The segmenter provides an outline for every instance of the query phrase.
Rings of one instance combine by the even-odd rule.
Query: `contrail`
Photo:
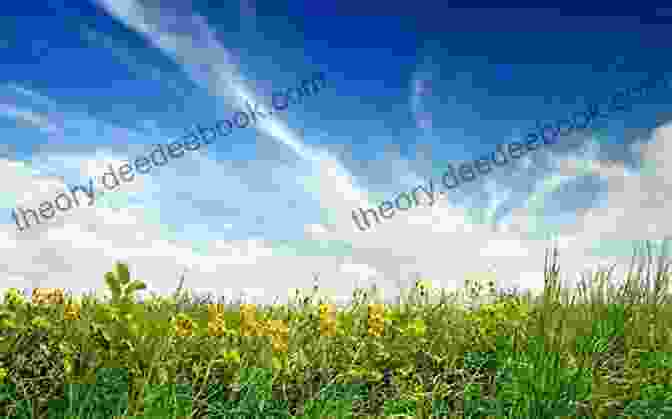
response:
[[[238,67],[229,51],[220,44],[202,16],[193,14],[186,6],[189,2],[172,3],[171,10],[159,8],[150,8],[141,4],[136,0],[95,0],[99,5],[123,24],[144,36],[150,43],[184,67],[194,81],[218,95],[230,98],[238,105],[242,107],[248,102],[259,103],[254,93],[247,87]],[[256,127],[272,138],[290,148],[303,160],[312,163],[315,171],[319,173],[321,189],[313,192],[319,195],[326,208],[344,208],[344,202],[355,202],[360,205],[368,204],[365,193],[353,186],[349,172],[334,158],[324,151],[317,150],[303,143],[293,131],[278,119],[269,118],[259,122]],[[342,225],[349,227],[349,211],[342,211],[344,221]],[[322,189],[339,193],[324,194]]]

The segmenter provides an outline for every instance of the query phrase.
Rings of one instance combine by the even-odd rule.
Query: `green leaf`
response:
[[[106,284],[111,291],[112,295],[115,300],[119,298],[121,294],[121,289],[120,285],[115,276],[112,272],[107,272],[104,276]]]
[[[147,287],[145,283],[141,281],[135,280],[128,285],[125,290],[127,295],[131,294],[136,291],[141,290],[145,290]]]
[[[129,269],[127,265],[119,262],[116,262],[115,267],[115,272],[116,276],[120,283],[124,285],[129,283],[130,281],[130,273]]]

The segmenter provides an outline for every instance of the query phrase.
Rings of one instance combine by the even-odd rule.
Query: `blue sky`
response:
[[[116,259],[128,262],[135,274],[159,294],[173,292],[180,274],[187,270],[185,286],[199,292],[236,296],[241,290],[262,302],[285,297],[291,288],[310,288],[315,273],[333,296],[349,296],[354,285],[375,282],[389,297],[418,274],[448,289],[459,287],[465,277],[495,271],[501,287],[542,288],[544,253],[556,238],[564,279],[571,284],[584,269],[614,263],[627,270],[634,248],[642,239],[657,242],[667,236],[671,227],[665,212],[671,174],[664,160],[672,133],[669,85],[632,100],[628,108],[443,195],[433,206],[420,205],[363,232],[351,220],[354,208],[375,206],[442,174],[448,165],[471,160],[533,132],[537,122],[551,123],[637,85],[651,74],[669,71],[670,10],[613,10],[608,18],[584,9],[455,9],[432,2],[415,2],[416,8],[339,3],[238,1],[217,8],[203,1],[179,1],[172,5],[132,0],[104,1],[5,5],[0,27],[4,66],[0,83],[0,171],[3,181],[0,190],[0,235],[2,288],[65,287],[76,292],[103,287],[103,275]],[[273,92],[293,87],[319,70],[326,75],[327,87],[252,127],[244,128],[100,196],[98,192],[93,206],[81,205],[21,232],[10,214],[14,208],[36,208],[73,185],[87,185],[91,178],[179,138],[196,123],[209,126],[241,109],[245,101],[268,104]]]

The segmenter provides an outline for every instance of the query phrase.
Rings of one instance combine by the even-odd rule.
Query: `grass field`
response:
[[[0,417],[45,418],[159,417],[164,418],[304,417],[309,418],[343,417],[594,418],[625,417],[657,418],[672,417],[672,305],[669,291],[670,267],[665,255],[635,260],[621,287],[612,286],[611,270],[601,270],[573,290],[560,287],[558,253],[554,250],[546,256],[543,295],[511,293],[490,289],[496,296],[487,303],[465,307],[465,296],[474,301],[494,284],[469,283],[463,292],[451,295],[419,281],[399,305],[381,304],[373,289],[355,291],[350,305],[338,307],[314,295],[299,295],[287,304],[263,306],[192,299],[182,291],[182,283],[172,298],[153,297],[138,303],[133,295],[145,285],[132,279],[128,267],[118,263],[104,278],[112,297],[105,301],[67,295],[57,303],[33,302],[16,290],[7,291],[0,313]]]

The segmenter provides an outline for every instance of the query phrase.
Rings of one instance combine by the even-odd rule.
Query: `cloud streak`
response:
[[[406,280],[419,274],[449,289],[461,286],[464,277],[494,270],[504,285],[540,288],[545,243],[535,233],[546,232],[559,242],[564,280],[591,265],[630,260],[614,253],[604,257],[594,250],[605,240],[657,239],[669,230],[663,209],[670,177],[664,163],[670,127],[663,124],[640,142],[620,151],[623,158],[637,156],[643,161],[641,171],[621,163],[606,165],[601,162],[615,148],[592,132],[575,133],[560,144],[525,155],[508,166],[452,192],[446,198],[380,225],[373,233],[354,230],[350,209],[373,205],[374,197],[391,196],[396,190],[411,190],[426,181],[429,166],[444,172],[447,158],[437,153],[425,163],[394,152],[376,153],[379,144],[396,144],[398,137],[342,134],[329,121],[345,124],[332,113],[370,100],[368,91],[359,98],[326,93],[335,104],[317,100],[305,118],[320,114],[320,130],[293,128],[277,114],[257,125],[254,133],[244,133],[241,142],[205,152],[162,168],[157,176],[145,177],[122,189],[97,198],[94,206],[75,208],[68,216],[17,235],[13,223],[0,225],[0,245],[12,264],[0,261],[0,271],[11,283],[78,290],[102,286],[102,276],[117,258],[130,263],[133,275],[149,283],[153,291],[173,292],[180,272],[187,268],[186,287],[230,295],[244,288],[266,301],[287,294],[287,288],[311,287],[314,273],[339,297],[349,296],[353,286],[376,281],[388,297]],[[8,88],[17,100],[4,100],[3,114],[27,137],[45,135],[51,144],[41,144],[28,163],[0,159],[4,185],[0,195],[0,207],[12,208],[16,202],[32,206],[88,176],[100,176],[110,163],[119,168],[129,157],[147,152],[151,144],[166,142],[165,132],[175,114],[166,114],[165,119],[109,113],[135,129],[98,120],[82,102],[80,112],[18,82]],[[241,72],[241,61],[269,52],[250,46],[240,58],[231,53],[229,33],[219,33],[185,1],[166,6],[129,0],[97,2],[106,12],[167,58],[219,103],[239,107],[260,101],[254,81]],[[127,48],[120,40],[84,25],[84,36],[135,73],[177,93],[182,88],[177,73],[168,73],[141,60],[143,51]],[[433,84],[415,82],[417,74],[408,81],[409,91],[400,103],[408,114],[407,101],[413,106],[410,120],[424,111],[422,100],[430,96],[440,102],[439,89]],[[364,137],[375,156],[359,163],[347,162],[332,151],[338,143],[352,144]],[[606,185],[596,200],[575,188],[581,177]],[[553,213],[553,200],[583,205],[576,215],[562,207]],[[126,96],[109,96],[111,109],[138,93],[133,90]],[[570,141],[584,146],[561,151]],[[347,86],[337,85],[334,90],[347,93]],[[572,223],[560,223],[560,216],[572,218]],[[366,116],[388,122],[385,115]],[[259,30],[265,19],[254,17]],[[34,106],[22,106],[27,98]]]

